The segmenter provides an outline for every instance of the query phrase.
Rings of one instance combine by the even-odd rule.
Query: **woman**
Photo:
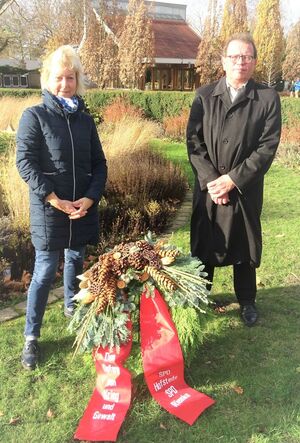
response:
[[[82,270],[85,248],[87,244],[98,244],[99,224],[97,206],[104,189],[107,173],[106,163],[93,118],[84,111],[84,103],[80,97],[83,93],[83,69],[78,55],[71,46],[61,46],[45,60],[42,68],[41,81],[43,92],[43,103],[25,110],[20,121],[17,136],[17,167],[21,176],[29,186],[31,237],[35,250],[35,265],[32,279],[28,292],[25,332],[25,344],[21,359],[24,369],[35,369],[38,357],[38,348],[37,343],[51,285],[55,277],[61,249],[64,249],[64,314],[68,317],[73,315],[74,306],[72,298],[76,289],[76,277]]]

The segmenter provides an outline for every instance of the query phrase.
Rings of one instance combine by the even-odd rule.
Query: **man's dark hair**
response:
[[[224,58],[227,54],[227,50],[229,45],[232,41],[239,41],[250,44],[253,46],[253,55],[255,60],[257,57],[257,51],[256,46],[252,37],[250,34],[251,33],[237,33],[232,35],[227,39],[223,49],[223,54]]]

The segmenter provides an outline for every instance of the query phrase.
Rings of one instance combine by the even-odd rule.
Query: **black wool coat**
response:
[[[54,96],[45,90],[43,94],[43,103],[26,109],[21,118],[17,134],[17,155],[16,164],[21,176],[29,186],[30,200],[30,222],[32,243],[37,250],[57,250],[63,248],[69,248],[98,243],[99,221],[97,206],[104,190],[107,174],[106,162],[99,139],[93,118],[84,111],[83,101],[79,99],[79,107],[75,113],[66,113]],[[86,196],[94,201],[86,216],[76,220],[70,220],[67,215],[45,202],[45,198],[53,191],[61,199],[73,201]]]
[[[263,190],[264,176],[273,161],[280,139],[281,123],[280,100],[276,91],[264,85],[256,83],[251,78],[244,89],[232,104],[224,77],[220,81],[198,89],[191,110],[187,128],[187,145],[189,158],[195,177],[193,208],[191,223],[191,253],[205,263],[215,266],[222,266],[244,262],[250,263],[257,268],[260,264],[262,249],[262,239],[260,219],[263,201]],[[229,193],[230,201],[227,205],[215,205],[207,191],[207,183],[227,173],[237,186]]]

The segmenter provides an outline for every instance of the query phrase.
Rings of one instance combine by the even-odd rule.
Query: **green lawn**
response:
[[[133,373],[134,397],[131,408],[121,429],[118,443],[300,443],[300,265],[299,261],[300,243],[300,174],[275,164],[267,175],[265,186],[265,203],[263,215],[264,248],[262,265],[258,272],[259,281],[258,302],[260,317],[258,324],[252,328],[246,328],[241,324],[235,299],[232,294],[231,273],[229,268],[217,270],[212,297],[224,303],[227,312],[213,312],[200,320],[203,328],[203,340],[196,357],[186,369],[186,380],[193,387],[212,396],[217,403],[202,414],[192,427],[178,420],[163,410],[152,400],[144,382],[141,368],[138,342],[135,341],[129,367]],[[66,331],[67,322],[62,313],[62,301],[49,307],[46,312],[41,341],[42,359],[37,370],[31,373],[23,371],[20,364],[20,355],[23,344],[24,317],[0,325],[0,376],[1,384],[0,407],[0,441],[7,443],[70,443],[74,432],[94,387],[95,375],[90,356],[78,356],[72,361],[72,337]],[[184,145],[155,142],[155,147],[181,164],[185,170],[189,170]],[[174,234],[173,242],[188,250],[190,228],[186,226]]]

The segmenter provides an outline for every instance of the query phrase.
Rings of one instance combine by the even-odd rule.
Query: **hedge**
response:
[[[36,95],[40,96],[41,95],[41,91],[40,89],[20,88],[0,88],[0,98],[2,97],[9,96],[13,96],[19,98],[24,98],[32,95]]]
[[[87,92],[86,97],[87,102],[91,110],[100,113],[103,107],[114,100],[115,98],[120,96],[125,98],[132,104],[142,109],[147,117],[160,121],[162,121],[164,117],[178,115],[185,108],[190,108],[194,96],[194,92],[179,92],[145,91],[124,90],[104,91],[94,90]]]
[[[179,115],[182,110],[190,107],[196,92],[156,91],[146,91],[124,90],[119,89],[113,90],[104,90],[92,89],[86,92],[85,99],[91,111],[94,115],[101,116],[103,108],[117,97],[124,97],[132,104],[142,109],[147,117],[155,120],[162,121],[164,117]],[[285,97],[281,97],[282,109],[282,113],[283,123],[287,123],[295,119],[299,119],[300,113],[300,99]],[[41,90],[35,89],[24,89],[0,88],[0,96],[12,95],[18,97],[26,97],[30,95],[39,95]]]

